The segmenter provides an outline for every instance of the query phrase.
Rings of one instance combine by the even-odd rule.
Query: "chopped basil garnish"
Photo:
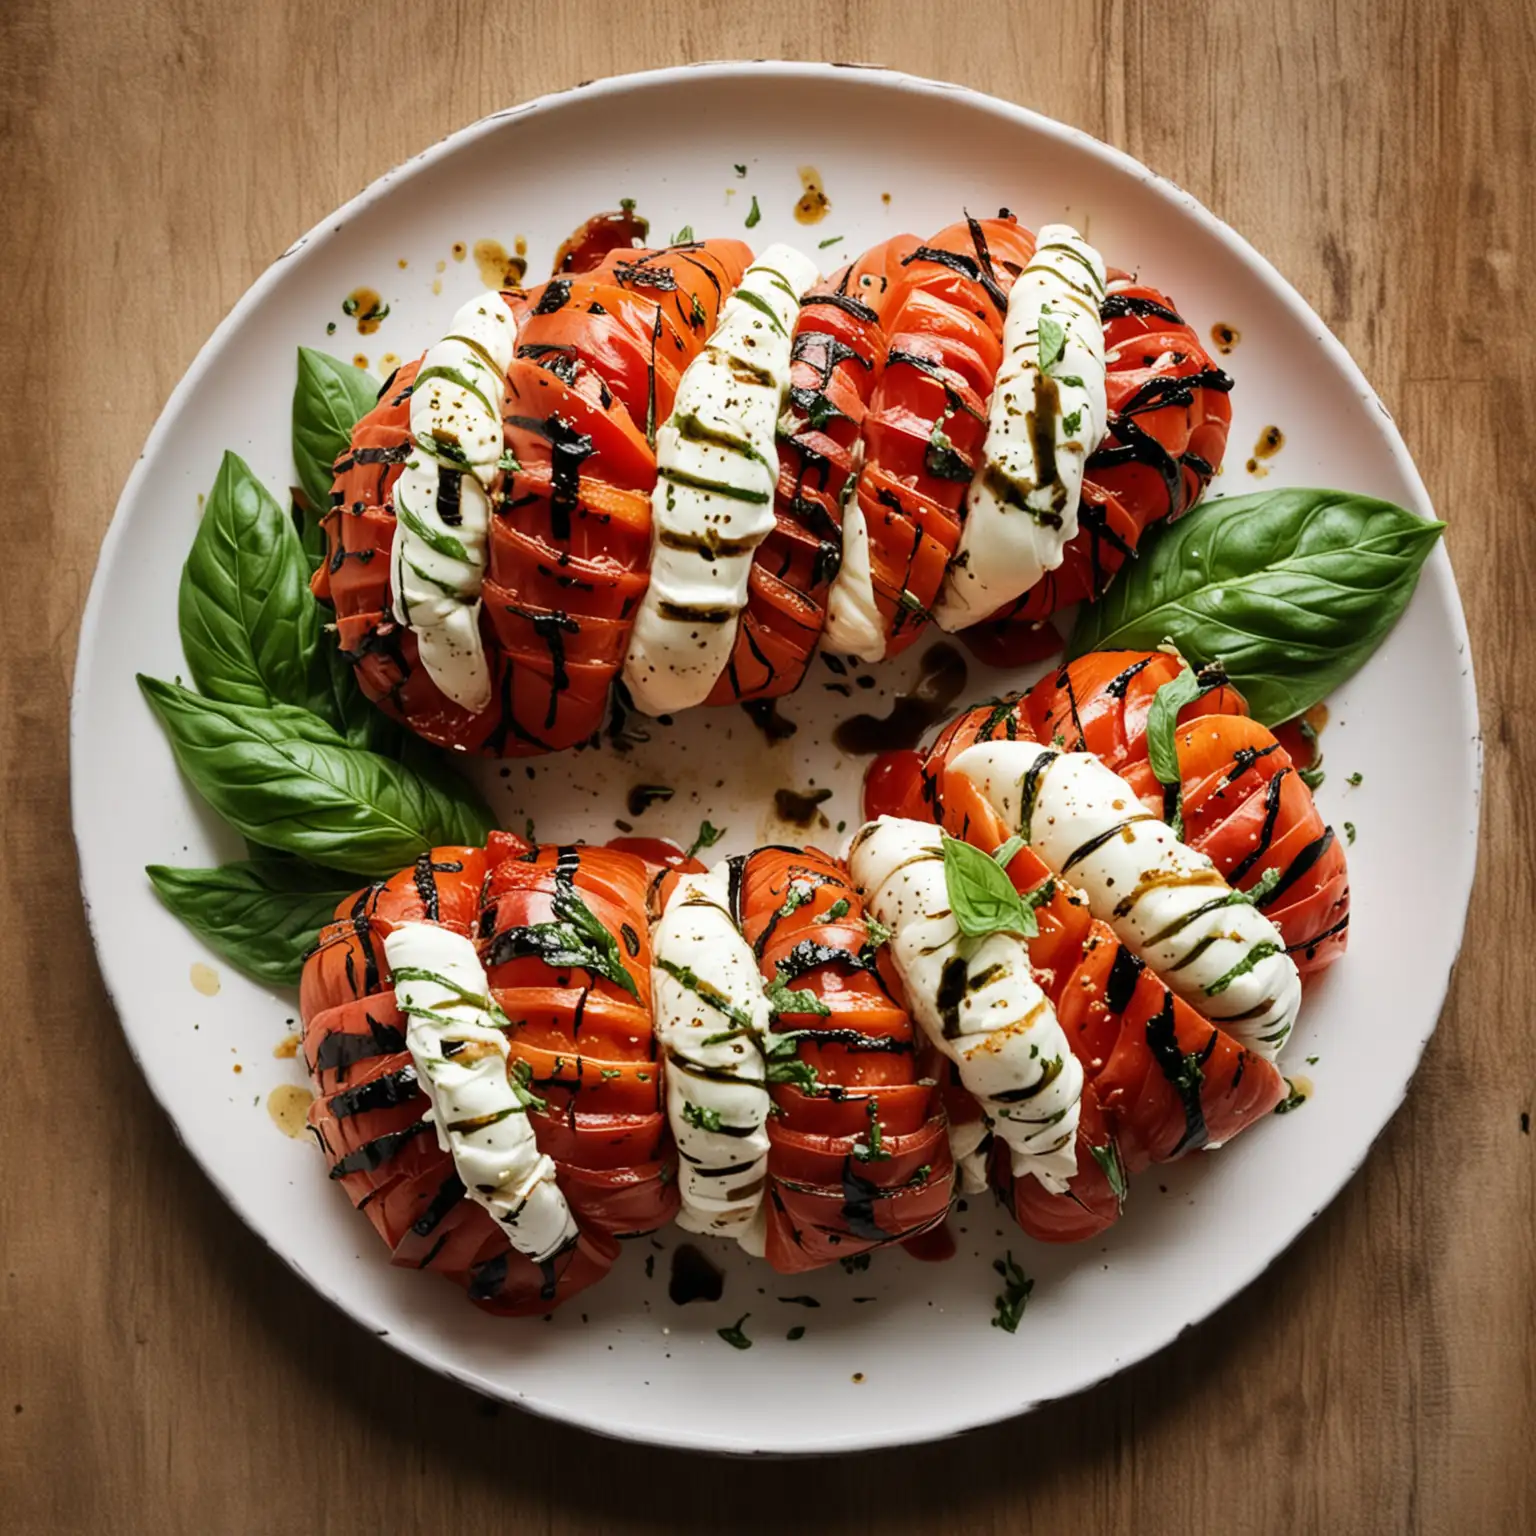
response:
[[[1065,338],[1064,326],[1049,315],[1048,307],[1042,307],[1038,328],[1039,346],[1038,355],[1040,372],[1048,375],[1051,369],[1060,359],[1064,350]]]
[[[1286,1114],[1292,1112],[1306,1102],[1308,1095],[1296,1086],[1292,1079],[1286,1078],[1285,1081],[1289,1090],[1287,1097],[1275,1106],[1274,1114]]]
[[[761,220],[761,213],[755,193],[751,201],[751,206],[745,220],[745,227],[750,229],[755,227]]]
[[[751,1348],[752,1342],[743,1331],[743,1325],[752,1314],[748,1313],[742,1315],[735,1324],[717,1329],[718,1336],[733,1347],[739,1350]]]
[[[691,858],[701,850],[708,848],[719,842],[728,829],[717,829],[707,819],[702,821],[697,836],[685,852],[685,857]]]
[[[1116,1145],[1112,1141],[1104,1146],[1093,1146],[1089,1149],[1093,1158],[1103,1172],[1119,1205],[1123,1207],[1127,1189],[1127,1182],[1124,1168],[1121,1162]]]
[[[710,1132],[719,1132],[722,1128],[721,1116],[718,1110],[711,1108],[704,1108],[690,1102],[683,1105],[682,1116],[684,1122],[699,1129]]]
[[[996,1313],[991,1324],[1011,1334],[1016,1332],[1034,1285],[1014,1260],[1010,1250],[1004,1259],[994,1261],[993,1267],[1003,1280],[1005,1290],[995,1298]]]

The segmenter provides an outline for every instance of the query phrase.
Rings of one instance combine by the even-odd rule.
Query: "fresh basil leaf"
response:
[[[1033,909],[1024,902],[1003,869],[993,858],[971,845],[945,834],[943,838],[944,871],[950,908],[962,933],[968,937],[983,938],[996,932],[1008,932],[1031,938],[1039,932]]]
[[[391,875],[434,846],[482,843],[496,821],[469,785],[445,774],[429,776],[391,758],[353,748],[334,729],[305,710],[279,705],[263,709],[208,700],[183,688],[141,676],[140,688],[165,729],[180,768],[213,808],[243,836],[279,850],[359,875]]]
[[[1060,359],[1064,350],[1065,336],[1064,326],[1042,309],[1038,326],[1038,364],[1041,374],[1047,374]]]
[[[309,673],[319,637],[319,612],[308,586],[309,567],[299,537],[288,515],[237,455],[225,453],[181,576],[178,612],[182,643],[189,669],[200,690],[211,698],[240,705],[305,704]]]
[[[164,905],[223,958],[253,978],[275,985],[297,985],[305,956],[339,904],[354,891],[355,881],[343,874],[294,859],[255,859],[204,870],[152,865],[145,870]]]
[[[292,404],[292,448],[299,483],[317,518],[329,508],[334,462],[348,448],[354,426],[376,403],[380,383],[364,370],[321,352],[302,346],[298,348],[297,374]]]
[[[1183,707],[1199,698],[1203,691],[1200,681],[1191,669],[1185,668],[1157,690],[1148,713],[1146,735],[1149,763],[1158,781],[1165,785],[1178,785],[1182,781],[1177,752],[1176,735],[1178,714]]]
[[[1072,659],[1093,650],[1150,649],[1170,638],[1184,656],[1202,664],[1220,661],[1260,722],[1274,726],[1302,712],[1354,675],[1384,639],[1412,596],[1421,568],[1444,528],[1391,503],[1351,493],[1318,489],[1288,489],[1210,502],[1154,534],[1101,602],[1082,609],[1067,651]]]

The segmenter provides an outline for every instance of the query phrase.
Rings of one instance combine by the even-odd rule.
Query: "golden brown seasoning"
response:
[[[451,254],[454,260],[458,262],[463,262],[468,254],[466,244],[461,241],[456,241],[451,247]]]
[[[386,376],[396,370],[400,366],[401,358],[393,352],[386,352],[379,360],[381,370]]]
[[[377,290],[367,286],[359,286],[346,296],[342,304],[343,313],[356,321],[358,333],[365,336],[376,333],[390,311]]]
[[[803,225],[812,225],[820,222],[830,210],[832,205],[825,191],[818,171],[813,166],[802,166],[800,170],[803,192],[794,209],[795,220]]]
[[[1218,351],[1223,354],[1230,354],[1241,339],[1241,334],[1236,328],[1225,322],[1218,322],[1212,326],[1210,333],[1213,343]]]
[[[1271,425],[1265,427],[1260,434],[1254,450],[1253,456],[1248,459],[1246,466],[1247,472],[1255,478],[1264,478],[1270,471],[1263,461],[1274,457],[1284,445],[1284,434],[1277,426]]]
[[[474,257],[481,280],[489,288],[519,287],[528,269],[526,258],[520,254],[509,253],[499,241],[487,238],[476,241],[473,250]]]
[[[355,354],[352,360],[354,366],[360,369],[367,369],[369,366],[369,357],[365,354],[360,352]]]
[[[219,993],[221,985],[219,975],[213,967],[198,961],[190,967],[190,979],[194,990],[206,997],[213,997]]]
[[[295,1084],[281,1084],[272,1090],[267,1099],[267,1111],[274,1124],[288,1137],[297,1138],[304,1133],[307,1123],[307,1113],[314,1096],[308,1088]]]
[[[296,1056],[302,1037],[296,1032],[290,1032],[274,1047],[273,1056],[278,1059],[291,1059]]]

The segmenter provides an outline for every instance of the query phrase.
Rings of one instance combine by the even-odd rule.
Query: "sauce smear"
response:
[[[858,714],[838,725],[832,737],[839,750],[851,755],[870,755],[915,747],[927,729],[942,719],[963,693],[967,680],[966,660],[950,645],[941,643],[933,646],[924,657],[922,671],[911,693],[899,695],[887,717]]]
[[[673,1252],[668,1294],[671,1301],[679,1306],[695,1301],[718,1301],[723,1294],[724,1280],[723,1272],[697,1248],[690,1244],[683,1244]]]

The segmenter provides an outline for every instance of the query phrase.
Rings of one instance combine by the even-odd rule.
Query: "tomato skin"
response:
[[[911,750],[885,752],[876,757],[866,772],[862,794],[862,807],[865,820],[873,820],[883,815],[927,820],[923,801],[922,754]]]
[[[1273,870],[1281,885],[1259,904],[1280,931],[1302,976],[1318,974],[1341,955],[1347,944],[1349,912],[1347,861],[1344,848],[1324,822],[1300,770],[1316,764],[1316,741],[1293,722],[1273,731],[1249,717],[1240,693],[1229,686],[1211,691],[1180,711],[1175,739],[1181,774],[1181,802],[1189,845],[1206,854],[1238,889],[1251,890]],[[1181,669],[1179,658],[1162,652],[1099,652],[1081,657],[1042,680],[1023,698],[1023,713],[1037,740],[1059,739],[1067,750],[1091,750],[1130,782],[1150,811],[1165,814],[1165,789],[1154,776],[1147,758],[1146,725],[1153,697]]]
[[[300,986],[305,1058],[317,1093],[308,1118],[337,1180],[390,1247],[394,1263],[437,1271],[465,1287],[478,1306],[507,1316],[543,1313],[603,1276],[618,1254],[617,1238],[655,1229],[670,1220],[677,1207],[675,1158],[661,1098],[650,1012],[646,865],[631,852],[599,849],[541,850],[511,833],[492,832],[486,849],[443,848],[343,902],[305,966]],[[435,921],[477,941],[493,995],[509,1012],[511,1056],[526,1062],[546,1108],[529,1111],[538,1148],[551,1157],[579,1231],[575,1245],[542,1267],[517,1252],[482,1207],[465,1197],[450,1156],[437,1145],[405,1042],[406,1022],[395,1003],[382,940],[394,923]],[[634,993],[607,977],[549,964],[535,954],[497,955],[498,941],[508,930],[551,920],[558,886],[565,880],[614,936]]]
[[[1026,593],[980,625],[980,647],[1002,648],[1008,629],[1036,624],[1066,606],[1101,595],[1124,563],[1133,557],[1148,527],[1181,516],[1199,501],[1224,457],[1231,417],[1231,379],[1215,364],[1195,331],[1178,314],[1165,294],[1111,270],[1110,293],[1103,307],[1110,431],[1104,443],[1088,459],[1079,512],[1079,531],[1067,545],[1060,565]]]
[[[1008,670],[1026,668],[1057,655],[1062,651],[1064,642],[1059,631],[1046,620],[1018,622],[1008,619],[989,619],[961,631],[959,637],[975,657],[985,665]]]
[[[862,902],[842,866],[819,851],[765,848],[746,857],[740,876],[742,935],[756,952],[764,980],[782,978],[795,990],[811,993],[824,1013],[780,1014],[778,1030],[802,1032],[796,1058],[814,1073],[820,1090],[812,1094],[787,1081],[771,1087],[775,1112],[769,1119],[766,1257],[782,1273],[796,1273],[906,1239],[943,1221],[950,1202],[955,1174],[945,1121],[935,1088],[918,1077],[915,1034],[884,951],[871,955]]]
[[[773,528],[754,553],[746,602],[729,661],[706,701],[717,705],[783,696],[800,685],[825,623],[828,592],[841,559],[844,490],[855,471],[870,400],[884,369],[888,348],[883,321],[892,293],[891,276],[919,242],[905,234],[879,244],[803,297],[794,333],[789,394],[781,420]]]
[[[599,267],[616,251],[626,251],[642,246],[649,231],[649,221],[637,215],[632,205],[613,211],[601,212],[589,218],[564,241],[557,252],[553,268],[555,274],[582,274]]]
[[[1074,1241],[1095,1235],[1119,1217],[1120,1203],[1101,1160],[1117,1159],[1123,1177],[1206,1144],[1228,1140],[1274,1108],[1286,1091],[1279,1072],[1172,995],[1156,975],[1138,966],[1129,998],[1112,1000],[1111,977],[1122,946],[1064,881],[1037,910],[1038,934],[1029,941],[1030,960],[1086,1075],[1077,1142],[1078,1170],[1066,1195],[1051,1195],[1032,1179],[1013,1180],[1006,1157],[994,1156],[993,1179],[1025,1231],[1045,1241]],[[948,766],[970,745],[985,740],[1053,740],[1067,750],[1090,750],[1131,780],[1156,813],[1164,796],[1146,761],[1147,715],[1156,693],[1183,665],[1165,653],[1097,653],[1063,667],[1028,692],[967,710],[947,725],[916,765],[902,755],[866,785],[866,804],[938,822],[951,834],[991,853],[1010,833],[973,785]],[[1246,889],[1261,877],[1262,866],[1240,867],[1255,838],[1246,830],[1255,792],[1278,778],[1296,839],[1310,834],[1304,790],[1268,731],[1247,717],[1241,697],[1224,687],[1185,707],[1176,732],[1190,840]],[[1304,914],[1320,934],[1323,912],[1336,918],[1340,878],[1326,847],[1291,881],[1279,920]],[[1022,847],[1009,863],[1009,877],[1020,891],[1034,891],[1052,874],[1032,850]],[[1174,1086],[1175,1064],[1192,1054],[1204,1064],[1197,1104],[1186,1104]],[[952,1081],[944,1093],[951,1123],[965,1125],[980,1113]],[[1339,945],[1338,933],[1315,938],[1310,964],[1326,964]],[[1271,852],[1287,859],[1302,848],[1276,841]],[[1200,1135],[1185,1137],[1197,1113]]]

